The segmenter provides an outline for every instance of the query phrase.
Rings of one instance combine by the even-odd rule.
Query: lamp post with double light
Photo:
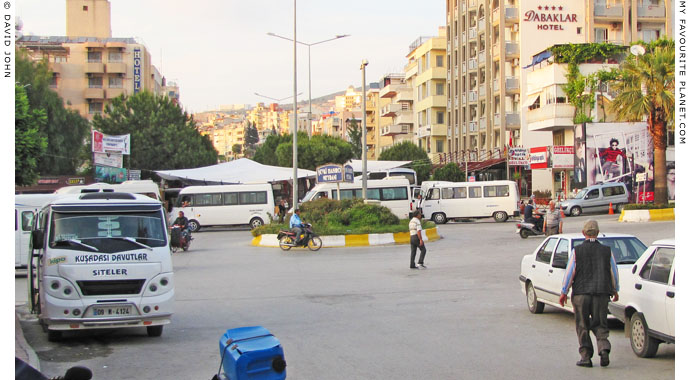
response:
[[[308,47],[308,60],[309,92],[309,108],[308,115],[309,121],[308,136],[311,137],[312,131],[311,132],[312,112],[312,105],[311,82],[311,56],[310,52],[311,46],[350,36],[346,34],[344,35],[336,35],[335,37],[328,39],[312,43],[305,43],[300,41],[296,41],[290,38],[278,35],[269,31],[268,35],[286,40],[303,45]]]

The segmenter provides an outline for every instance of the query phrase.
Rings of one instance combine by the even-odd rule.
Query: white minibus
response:
[[[15,194],[15,269],[20,268],[26,268],[28,262],[31,231],[33,227],[35,213],[41,209],[47,203],[61,196],[54,194]]]
[[[49,340],[59,340],[63,332],[90,329],[132,327],[146,327],[148,336],[161,336],[164,325],[170,323],[173,311],[174,293],[173,269],[167,229],[166,214],[160,202],[139,194],[108,192],[96,192],[60,197],[44,206],[38,214],[31,238],[32,249],[28,267],[29,306],[47,331]]]
[[[273,215],[275,205],[271,183],[263,183],[261,184],[248,184],[226,185],[194,186],[185,187],[179,192],[175,206],[171,212],[171,221],[178,217],[179,211],[183,211],[187,219],[190,230],[197,231],[203,226],[220,226],[249,224],[253,229],[270,221],[269,215]]]
[[[56,194],[77,194],[93,192],[104,192],[104,191],[133,193],[145,195],[157,200],[162,201],[159,188],[157,184],[151,180],[133,180],[129,181],[125,181],[119,184],[95,183],[89,185],[71,186],[65,186],[55,191]]]
[[[369,180],[375,180],[398,176],[398,177],[402,176],[408,179],[410,185],[417,185],[417,176],[415,170],[408,168],[393,168],[389,169],[386,169],[374,171],[369,171],[367,178]],[[355,177],[355,181],[361,181],[362,175]]]
[[[447,219],[464,218],[492,217],[498,222],[505,222],[509,216],[519,216],[519,193],[515,181],[501,180],[497,181],[465,182],[430,181],[421,183],[424,196],[422,203],[423,216],[439,224],[446,223]]]
[[[409,214],[413,209],[413,198],[408,179],[401,177],[388,177],[385,179],[367,181],[367,199],[371,200],[380,201],[380,205],[387,207],[399,218],[404,219],[409,218]],[[336,183],[323,183],[317,185],[304,195],[302,202],[305,202],[325,197],[332,199],[338,199],[338,187]],[[340,199],[362,198],[362,182],[356,181],[352,183],[340,183]]]

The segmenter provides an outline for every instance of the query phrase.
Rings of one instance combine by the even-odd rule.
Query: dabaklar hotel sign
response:
[[[525,12],[524,15],[523,22],[532,22],[537,23],[537,30],[560,31],[564,30],[564,24],[574,23],[578,23],[578,16],[574,13],[570,13],[561,5],[552,5],[545,3],[542,5],[538,5],[535,9],[531,9]]]

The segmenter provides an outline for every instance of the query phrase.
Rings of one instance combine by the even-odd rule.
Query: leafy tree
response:
[[[90,130],[89,122],[73,110],[66,109],[62,98],[49,86],[53,75],[46,60],[36,62],[31,59],[24,50],[17,50],[15,65],[16,71],[16,81],[24,86],[29,107],[35,110],[44,109],[46,118],[45,123],[41,123],[39,127],[39,134],[50,142],[41,156],[37,157],[38,170],[41,175],[48,175],[75,174],[79,166],[84,162],[84,158],[89,157],[86,144]]]
[[[629,55],[620,68],[618,77],[612,83],[613,88],[619,92],[611,104],[611,108],[615,113],[618,120],[625,121],[639,121],[646,117],[647,126],[653,140],[654,150],[654,188],[656,204],[667,204],[668,200],[666,174],[666,154],[668,126],[673,124],[675,115],[675,44],[673,40],[663,38],[648,44],[640,43],[645,45],[646,54],[637,56]]]
[[[356,119],[351,119],[347,128],[348,138],[349,136],[349,142],[352,147],[353,157],[357,159],[361,158],[362,154],[362,129],[358,125]]]
[[[234,144],[232,147],[232,151],[234,155],[235,160],[236,159],[238,155],[242,152],[242,145],[238,144]]]
[[[244,148],[245,156],[252,157],[255,153],[256,148],[255,145],[259,142],[258,131],[256,127],[255,123],[248,123],[245,128],[244,135],[244,142],[243,146]]]
[[[35,183],[39,177],[38,168],[38,161],[46,149],[47,145],[47,138],[40,135],[40,129],[45,125],[47,118],[44,109],[32,109],[29,105],[29,101],[23,87],[15,84],[15,184],[21,186],[31,185]]]
[[[418,181],[422,182],[428,180],[430,176],[431,167],[431,163],[425,150],[421,148],[409,141],[405,141],[394,145],[390,148],[382,152],[378,159],[381,161],[412,161],[411,166],[417,173]]]
[[[106,134],[117,135],[131,134],[131,153],[128,167],[146,170],[152,170],[191,168],[215,164],[218,160],[218,154],[208,136],[203,136],[198,132],[192,119],[167,97],[154,95],[147,91],[143,91],[128,97],[121,96],[114,99],[105,109],[104,116],[96,115],[93,121],[94,128]],[[148,176],[144,171],[141,176]]]
[[[268,135],[264,143],[259,146],[256,151],[253,158],[255,161],[267,165],[274,166],[278,166],[278,159],[276,155],[277,146],[283,143],[287,143],[292,144],[292,135]],[[291,168],[292,164],[289,165]]]
[[[451,162],[439,168],[434,171],[432,176],[432,180],[437,181],[442,181],[461,182],[465,180],[465,173],[461,171],[460,167],[455,163]]]
[[[342,164],[348,161],[352,156],[351,144],[339,138],[330,136],[317,135],[309,139],[307,134],[303,132],[298,132],[297,138],[298,142],[298,168],[313,170],[318,166],[328,163],[335,163]],[[253,160],[266,165],[288,167],[292,167],[292,152],[293,148],[292,141],[292,134],[285,134],[280,136],[272,135],[267,136],[266,140],[257,150]]]

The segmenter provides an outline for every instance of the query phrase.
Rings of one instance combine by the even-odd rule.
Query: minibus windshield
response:
[[[54,212],[52,216],[49,244],[51,248],[67,249],[85,251],[95,251],[109,253],[137,249],[144,247],[162,247],[167,245],[167,233],[165,229],[165,224],[160,212],[126,212],[107,214],[79,213],[69,212],[71,213]]]

